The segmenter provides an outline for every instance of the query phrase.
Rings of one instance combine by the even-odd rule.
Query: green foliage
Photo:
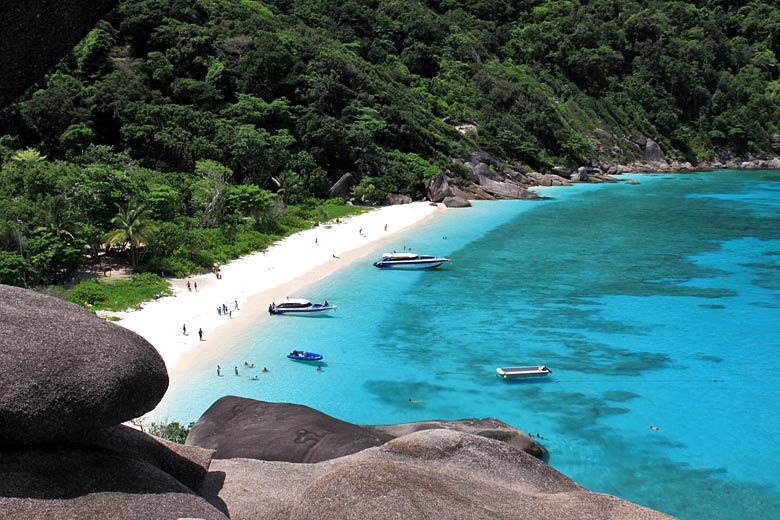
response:
[[[145,427],[147,433],[154,436],[173,442],[180,444],[184,444],[188,435],[194,424],[194,422],[189,423],[186,427],[178,422],[158,423],[152,422],[151,424]]]
[[[659,142],[665,153],[694,162],[716,158],[774,155],[770,135],[780,132],[780,7],[767,0],[747,2],[651,2],[644,0],[575,0],[516,2],[501,0],[320,1],[196,0],[123,0],[116,14],[97,25],[37,86],[0,115],[0,213],[0,279],[16,284],[47,284],[61,281],[99,251],[101,238],[125,244],[132,267],[182,276],[244,253],[324,218],[338,218],[353,207],[321,204],[331,186],[348,172],[358,180],[352,195],[367,202],[380,202],[391,192],[421,197],[425,180],[444,169],[466,178],[461,159],[481,149],[503,164],[521,164],[543,170],[557,164],[576,166],[593,160],[624,161],[632,139],[644,136]],[[131,234],[132,209],[127,201],[144,202]],[[455,125],[476,124],[477,131],[461,135]],[[602,137],[598,129],[618,137],[616,144]]]
[[[106,310],[118,312],[136,308],[143,302],[164,296],[172,294],[169,284],[153,273],[147,273],[140,275],[134,275],[127,279],[95,279],[81,282],[68,292],[66,297],[68,301],[78,304],[93,310]]]

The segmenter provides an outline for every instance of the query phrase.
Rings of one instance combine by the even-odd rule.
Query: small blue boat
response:
[[[304,361],[315,361],[322,360],[323,356],[320,354],[312,352],[294,350],[286,356],[287,358],[295,360]]]

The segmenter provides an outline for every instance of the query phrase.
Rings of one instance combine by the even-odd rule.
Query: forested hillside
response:
[[[142,269],[180,275],[265,245],[280,233],[305,225],[306,208],[316,208],[336,180],[349,171],[359,180],[352,195],[376,202],[392,191],[421,197],[424,179],[444,170],[463,175],[462,156],[483,149],[502,162],[544,171],[555,165],[577,166],[594,160],[631,163],[628,141],[648,136],[659,143],[667,156],[693,161],[778,154],[771,146],[780,144],[780,8],[772,1],[494,0],[303,0],[259,2],[254,0],[126,0],[112,16],[101,22],[45,79],[0,115],[0,283],[54,283],[87,260],[83,251],[97,251],[104,241],[121,245]],[[471,125],[477,131],[459,132],[459,125]]]

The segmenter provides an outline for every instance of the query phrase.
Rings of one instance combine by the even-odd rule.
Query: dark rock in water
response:
[[[0,462],[0,517],[12,519],[69,520],[98,519],[127,520],[196,517],[206,520],[226,520],[224,514],[169,475],[150,464],[94,448],[88,449],[43,446],[21,450],[4,448]]]
[[[119,425],[87,434],[80,444],[91,447],[96,447],[113,452],[115,454],[139,460],[157,467],[194,491],[199,490],[207,473],[214,451],[194,446],[187,446],[167,441],[127,426]]]
[[[442,202],[446,207],[451,208],[456,208],[471,207],[470,203],[467,199],[460,197],[446,197]]]
[[[85,432],[122,423],[150,411],[160,400],[168,387],[168,377],[163,360],[150,344],[133,332],[102,320],[76,305],[19,288],[0,285],[0,301],[6,302],[0,320],[0,445],[37,443],[81,438]]]
[[[500,441],[519,449],[540,459],[544,459],[547,455],[547,450],[532,440],[526,433],[503,422],[492,418],[478,419],[473,418],[458,420],[437,420],[406,423],[391,425],[381,425],[363,426],[368,429],[395,437],[399,437],[419,431],[433,429],[444,429],[462,432]]]
[[[341,198],[345,200],[349,198],[351,188],[357,184],[357,183],[354,177],[351,173],[344,173],[341,177],[330,189],[328,192],[329,198]]]
[[[55,3],[43,1],[15,0],[3,0],[2,5],[3,22],[0,26],[0,69],[4,77],[0,84],[0,108],[4,107],[19,96],[29,87],[45,75],[46,71],[71,52],[76,45],[94,26],[102,17],[118,4],[118,0],[61,0]]]
[[[502,442],[455,431],[436,429],[416,432],[389,442],[383,446],[333,460],[307,465],[239,459],[214,461],[201,493],[211,502],[227,504],[232,517],[243,519],[336,518],[346,520],[370,518],[374,520],[405,518],[467,519],[581,520],[587,518],[603,520],[670,520],[668,516],[611,496],[590,492],[534,457]]]
[[[215,450],[214,459],[239,458],[250,458],[271,461],[304,462],[317,462],[352,454],[370,447],[378,446],[391,439],[390,435],[373,432],[361,427],[329,416],[321,412],[304,406],[285,403],[273,403],[232,396],[226,396],[218,400],[203,414],[190,431],[186,444]]]
[[[412,201],[411,197],[406,195],[396,194],[388,194],[384,202],[385,205],[397,205],[410,204]]]

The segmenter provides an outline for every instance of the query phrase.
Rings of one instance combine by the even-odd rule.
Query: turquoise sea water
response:
[[[399,237],[392,248],[449,256],[453,261],[447,269],[417,272],[377,271],[370,257],[294,296],[333,302],[339,309],[332,317],[309,318],[277,317],[260,321],[221,364],[226,375],[217,379],[212,366],[185,381],[177,380],[156,412],[170,420],[193,421],[221,395],[239,395],[263,400],[300,403],[353,423],[378,424],[491,416],[545,438],[541,441],[550,452],[550,464],[591,490],[607,493],[686,519],[780,519],[780,249],[780,172],[760,171],[721,172],[632,176],[642,184],[580,185],[543,191],[551,200],[478,202],[471,209],[453,210]],[[554,371],[548,378],[531,382],[505,382],[496,378],[495,367],[544,363]],[[284,358],[293,347],[324,353],[323,370]],[[247,359],[256,365],[252,370],[242,366]],[[239,366],[241,376],[233,376],[232,366]]]

